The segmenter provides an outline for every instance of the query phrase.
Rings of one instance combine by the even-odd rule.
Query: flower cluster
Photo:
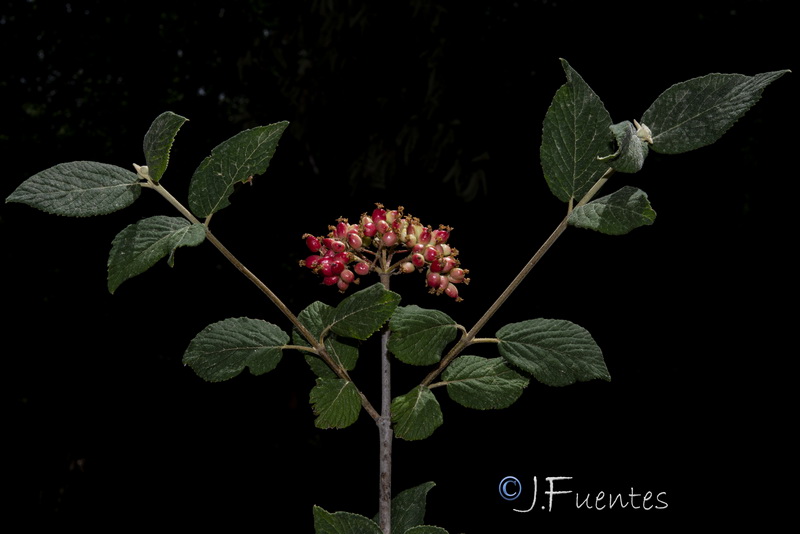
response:
[[[303,235],[306,245],[312,254],[299,263],[323,277],[323,284],[336,287],[343,293],[351,283],[359,283],[357,276],[363,276],[373,271],[381,273],[398,273],[425,272],[427,285],[434,294],[445,294],[459,301],[458,284],[469,284],[468,270],[461,268],[457,257],[458,251],[447,243],[453,228],[441,226],[437,229],[422,225],[417,218],[404,214],[402,206],[395,210],[388,210],[379,203],[370,215],[363,213],[356,225],[341,217],[326,236]]]

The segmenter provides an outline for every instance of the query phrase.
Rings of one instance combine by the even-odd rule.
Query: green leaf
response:
[[[315,534],[383,534],[377,523],[366,517],[360,515],[347,512],[342,512],[330,513],[318,506],[314,506],[313,511]]]
[[[619,190],[609,195],[594,200],[583,206],[577,208],[571,213],[569,223],[575,227],[592,229],[610,235],[620,235],[625,234],[636,228],[652,224],[657,216],[649,203],[646,193],[637,188],[629,186],[624,186]]]
[[[463,355],[457,358],[447,367],[442,375],[442,380],[446,383],[448,394],[453,400],[466,407],[481,410],[506,408],[515,402],[521,395],[524,389],[529,384],[529,379],[510,368],[502,358],[489,359],[476,356]]]
[[[351,425],[357,420],[361,407],[361,398],[356,388],[352,382],[341,379],[329,379],[317,378],[315,387],[310,391],[310,401],[316,415],[315,426],[322,429],[331,428],[344,428]]]
[[[641,123],[649,127],[652,133],[654,151],[665,154],[676,154],[693,150],[714,143],[742,116],[758,101],[765,87],[789,71],[781,70],[750,76],[738,74],[711,74],[693,79],[674,85],[661,94],[644,114]]]
[[[171,148],[178,130],[188,119],[171,112],[164,112],[154,120],[144,138],[143,147],[150,178],[154,182],[159,182],[167,167]]]
[[[189,190],[189,206],[191,211],[200,218],[208,217],[221,209],[230,205],[229,196],[233,193],[235,184],[245,182],[252,176],[265,173],[276,149],[279,140],[288,123],[286,121],[246,130],[225,141],[212,150],[212,154],[203,161],[193,175]]]
[[[59,164],[40,172],[24,181],[7,197],[6,202],[16,202],[25,204],[51,214],[75,217],[84,217],[109,214],[131,205],[139,196],[141,192],[138,175],[134,172],[112,165],[88,161],[78,161]]]
[[[426,503],[427,493],[435,486],[435,482],[427,482],[403,491],[392,498],[391,508],[392,516],[392,532],[399,533],[406,533],[411,529],[423,525],[426,508]]]
[[[405,531],[405,534],[448,534],[447,530],[440,527],[424,525],[420,525],[422,526],[417,526]]]
[[[390,322],[391,335],[388,344],[388,349],[400,360],[411,365],[430,365],[440,361],[443,350],[457,335],[457,326],[455,321],[444,313],[437,310],[429,310],[414,305],[403,307],[398,307],[392,316]]]
[[[199,245],[205,238],[205,227],[201,224],[193,224],[181,217],[154,216],[130,225],[116,235],[113,241],[108,263],[108,289],[112,293],[126,280],[144,272],[165,256],[169,255],[168,263],[172,267],[174,263],[174,252],[178,247]]]
[[[358,347],[353,344],[352,340],[341,338],[333,333],[329,333],[324,340],[325,349],[330,357],[342,367],[348,371],[354,369],[358,358]],[[329,325],[328,321],[333,312],[334,308],[317,300],[298,314],[298,318],[314,337],[319,339],[325,329]],[[305,358],[316,375],[321,378],[335,378],[336,374],[329,368],[325,362],[315,355],[306,354]],[[295,328],[293,332],[293,340],[296,345],[311,346]]]
[[[396,436],[406,440],[418,440],[427,438],[443,423],[442,413],[438,402],[430,389],[424,386],[417,386],[409,393],[393,399],[391,405],[392,420]]]
[[[227,380],[237,375],[248,366],[252,375],[260,375],[275,369],[282,356],[282,350],[289,340],[289,335],[275,325],[261,320],[246,318],[229,318],[208,326],[191,341],[183,357],[183,362],[194,370],[197,375],[208,381],[215,382]]]
[[[600,349],[586,329],[567,321],[550,319],[534,319],[504,326],[495,335],[500,341],[498,347],[501,354],[509,363],[531,374],[539,381],[547,385],[556,386],[568,385],[578,381],[586,381],[597,378],[611,380]]]
[[[618,171],[626,173],[636,173],[643,167],[644,161],[649,151],[649,144],[642,139],[637,134],[637,130],[631,122],[627,121],[610,126],[609,128],[616,141],[616,151],[611,155],[599,157],[599,160]]]
[[[341,301],[329,315],[327,323],[333,332],[342,336],[362,340],[366,340],[384,324],[392,315],[400,300],[400,295],[388,290],[379,282],[369,287],[359,291]]]
[[[552,193],[562,201],[567,202],[572,198],[581,198],[609,167],[598,161],[597,157],[607,154],[610,140],[609,127],[612,123],[611,118],[600,99],[564,59],[561,60],[568,82],[557,91],[544,119],[542,144],[540,150],[540,156],[543,173]]]

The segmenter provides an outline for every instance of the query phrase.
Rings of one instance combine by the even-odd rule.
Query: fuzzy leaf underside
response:
[[[607,155],[611,138],[609,130],[612,120],[602,102],[581,77],[563,58],[562,63],[568,82],[557,91],[544,118],[542,144],[540,148],[540,159],[545,178],[552,193],[563,202],[568,202],[572,198],[581,198],[602,175],[608,169],[608,165],[599,162],[597,157]]]
[[[325,324],[336,334],[342,336],[360,340],[366,340],[384,324],[392,315],[400,300],[400,295],[388,290],[380,282],[357,292],[341,301],[330,313]]]
[[[562,386],[594,379],[611,380],[599,347],[588,332],[583,328],[568,321],[551,319],[535,319],[507,325],[498,330],[496,336],[500,341],[498,348],[502,357],[511,364],[530,374],[544,384],[552,386]]]
[[[340,337],[333,333],[328,333],[324,340],[325,348],[328,355],[344,369],[349,371],[355,368],[358,357],[358,348],[352,340]],[[298,318],[314,337],[318,339],[328,325],[327,321],[335,308],[317,300],[298,314]],[[316,375],[321,378],[335,378],[336,375],[321,358],[312,354],[306,354],[305,358]],[[293,342],[298,345],[311,346],[295,328],[293,332]]]
[[[437,310],[429,310],[414,305],[397,308],[391,318],[390,323],[391,336],[387,347],[399,360],[412,365],[431,365],[440,361],[443,350],[447,344],[454,340],[457,334],[456,322],[446,314]]]
[[[481,410],[506,408],[515,402],[521,395],[529,383],[529,379],[510,368],[502,358],[495,358],[489,359],[476,356],[464,355],[455,359],[446,369],[442,375],[442,379],[446,384],[448,394],[453,400],[466,407]]]
[[[642,168],[649,151],[649,144],[640,138],[637,134],[636,128],[629,120],[610,126],[609,129],[615,140],[616,152],[608,156],[598,157],[601,161],[617,171],[627,173],[636,173]]]
[[[344,428],[351,425],[357,420],[361,407],[361,398],[358,391],[352,382],[341,379],[329,379],[317,378],[315,387],[310,391],[310,402],[316,415],[315,426],[322,429],[333,428]]]
[[[629,186],[625,186],[611,194],[594,200],[581,207],[576,208],[570,215],[569,223],[575,227],[595,230],[608,235],[623,235],[639,227],[653,224],[656,214],[649,202],[646,193],[637,188]]]
[[[25,180],[7,197],[6,202],[16,202],[25,204],[51,214],[74,217],[85,217],[109,214],[129,206],[138,198],[141,192],[138,174],[114,165],[89,161],[76,161],[56,165],[40,172]]]
[[[649,127],[652,133],[654,151],[665,154],[678,154],[706,146],[715,142],[759,100],[764,89],[768,85],[790,71],[782,70],[750,76],[738,74],[709,74],[674,85],[661,94],[642,116],[641,122]]]
[[[339,512],[331,513],[318,506],[314,506],[313,511],[315,534],[383,534],[377,523],[366,517],[357,514],[346,512]]]
[[[178,131],[187,120],[186,118],[169,111],[161,114],[154,120],[144,138],[143,148],[150,178],[154,182],[158,182],[163,175],[168,165],[171,148]]]
[[[197,246],[205,240],[205,227],[201,224],[193,224],[181,217],[154,216],[130,225],[117,234],[113,241],[108,261],[108,289],[112,293],[125,281],[144,272],[153,266],[162,258],[169,255],[168,264],[174,266],[174,254],[177,248],[185,246]]]
[[[233,193],[235,184],[246,182],[251,176],[263,174],[267,169],[276,149],[279,139],[289,123],[284,121],[243,131],[218,145],[196,170],[189,185],[189,208],[197,217],[205,218],[230,205],[229,197]]]
[[[424,439],[430,436],[443,422],[442,412],[439,404],[435,397],[428,387],[418,386],[407,394],[396,397],[392,400],[391,407],[392,420],[396,436],[409,441]]]
[[[263,374],[274,369],[282,358],[282,350],[289,340],[289,336],[276,325],[260,320],[241,317],[226,319],[208,326],[191,341],[183,357],[183,362],[194,370],[196,374],[205,380],[215,382],[227,380],[237,375],[247,367],[253,375]]]

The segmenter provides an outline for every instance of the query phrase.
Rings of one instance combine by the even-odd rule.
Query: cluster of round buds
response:
[[[371,214],[362,214],[357,224],[350,224],[347,219],[340,218],[335,226],[329,227],[330,232],[326,237],[303,234],[307,247],[313,253],[300,263],[323,277],[323,284],[336,287],[343,292],[353,283],[359,283],[357,276],[362,276],[374,271],[386,273],[398,273],[425,272],[426,283],[431,293],[447,295],[459,301],[458,284],[469,284],[468,270],[461,268],[457,257],[458,251],[447,243],[452,228],[441,226],[437,229],[422,225],[419,220],[403,213],[403,207],[393,210],[386,210],[380,203]],[[392,264],[393,259],[398,257],[402,259]]]

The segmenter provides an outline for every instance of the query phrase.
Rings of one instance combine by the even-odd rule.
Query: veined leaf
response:
[[[327,322],[333,332],[341,336],[362,340],[366,340],[384,324],[392,315],[400,300],[400,295],[385,289],[381,283],[377,283],[357,292],[341,301],[330,313]]]
[[[154,216],[130,225],[116,235],[108,260],[108,289],[112,293],[126,280],[144,272],[165,256],[169,255],[168,264],[174,266],[174,252],[178,247],[199,245],[205,238],[205,227],[201,224],[193,224],[182,217]]]
[[[597,157],[606,155],[612,138],[609,131],[612,121],[602,102],[581,77],[564,59],[561,60],[568,82],[557,91],[544,119],[542,144],[540,150],[540,156],[543,172],[552,193],[562,201],[567,202],[572,198],[581,198],[602,175],[608,169],[608,165],[599,162]]]
[[[403,491],[393,497],[391,502],[392,532],[408,533],[412,530],[409,530],[423,525],[426,508],[427,493],[435,486],[435,482],[427,482]],[[374,520],[378,524],[379,518],[377,515]]]
[[[455,339],[457,332],[456,322],[443,312],[436,310],[429,310],[413,305],[397,308],[391,318],[390,323],[391,335],[389,339],[388,348],[399,360],[412,365],[429,365],[439,362],[446,345]]]
[[[649,144],[637,135],[637,131],[633,124],[628,121],[609,126],[609,128],[615,139],[617,149],[614,153],[607,156],[599,156],[600,161],[620,172],[631,173],[636,173],[642,168],[649,151]]]
[[[440,527],[425,525],[421,525],[419,526],[413,527],[405,531],[404,534],[448,534],[448,531]]]
[[[652,133],[654,151],[666,154],[675,154],[689,151],[714,143],[742,116],[759,100],[765,87],[789,71],[781,70],[750,76],[738,74],[711,74],[674,85],[661,94],[642,116],[642,124],[648,126]]]
[[[624,186],[619,190],[609,195],[594,200],[573,210],[568,223],[576,227],[592,229],[610,235],[621,235],[641,226],[650,225],[654,222],[656,215],[649,202],[646,193],[637,188],[629,186]]]
[[[112,165],[88,161],[77,161],[59,164],[40,172],[24,181],[7,197],[6,202],[19,202],[52,214],[75,217],[84,217],[108,214],[131,205],[139,196],[141,192],[138,175],[134,172]]]
[[[455,359],[445,370],[442,375],[442,380],[446,383],[449,396],[455,401],[464,406],[475,409],[500,409],[508,407],[518,399],[529,382],[528,378],[511,369],[502,358],[489,359],[476,356],[463,355]]]
[[[183,357],[183,362],[194,370],[197,375],[208,381],[215,382],[227,380],[237,375],[247,366],[255,376],[274,370],[282,356],[282,350],[289,340],[289,335],[275,325],[261,320],[246,318],[229,318],[208,326],[191,341]]]
[[[549,319],[535,319],[507,325],[498,330],[496,336],[500,341],[498,347],[501,354],[509,363],[531,374],[539,381],[547,385],[556,386],[568,385],[578,381],[586,381],[597,378],[611,380],[600,349],[586,329],[568,321]]]
[[[360,515],[347,512],[342,512],[330,513],[318,506],[314,506],[313,510],[315,534],[383,534],[377,523],[366,517]]]
[[[217,146],[207,158],[202,162],[193,175],[189,190],[189,208],[198,217],[203,218],[211,215],[230,204],[229,197],[233,192],[235,183],[243,183],[251,177],[265,172],[273,156],[280,138],[288,123],[286,121],[243,131]]]
[[[352,340],[340,337],[333,333],[329,333],[324,340],[325,348],[329,356],[343,368],[349,371],[355,368],[358,357],[358,347],[353,344]],[[298,314],[298,319],[309,331],[312,335],[319,339],[323,331],[328,325],[328,320],[333,312],[334,308],[317,300]],[[335,378],[336,374],[331,370],[323,360],[313,354],[306,354],[305,358],[316,375],[321,378]],[[298,345],[311,346],[295,328],[293,332],[293,342]]]
[[[316,415],[315,426],[322,429],[331,428],[344,428],[351,425],[357,420],[361,407],[361,398],[356,388],[352,382],[341,379],[329,379],[317,378],[315,387],[310,391],[310,401]]]
[[[442,412],[439,404],[430,389],[424,386],[417,386],[409,393],[393,399],[391,405],[392,420],[396,436],[406,440],[416,440],[428,438],[443,422]]]
[[[167,167],[171,148],[178,130],[188,119],[172,112],[164,112],[154,120],[144,138],[143,148],[150,178],[154,182],[159,182]]]

